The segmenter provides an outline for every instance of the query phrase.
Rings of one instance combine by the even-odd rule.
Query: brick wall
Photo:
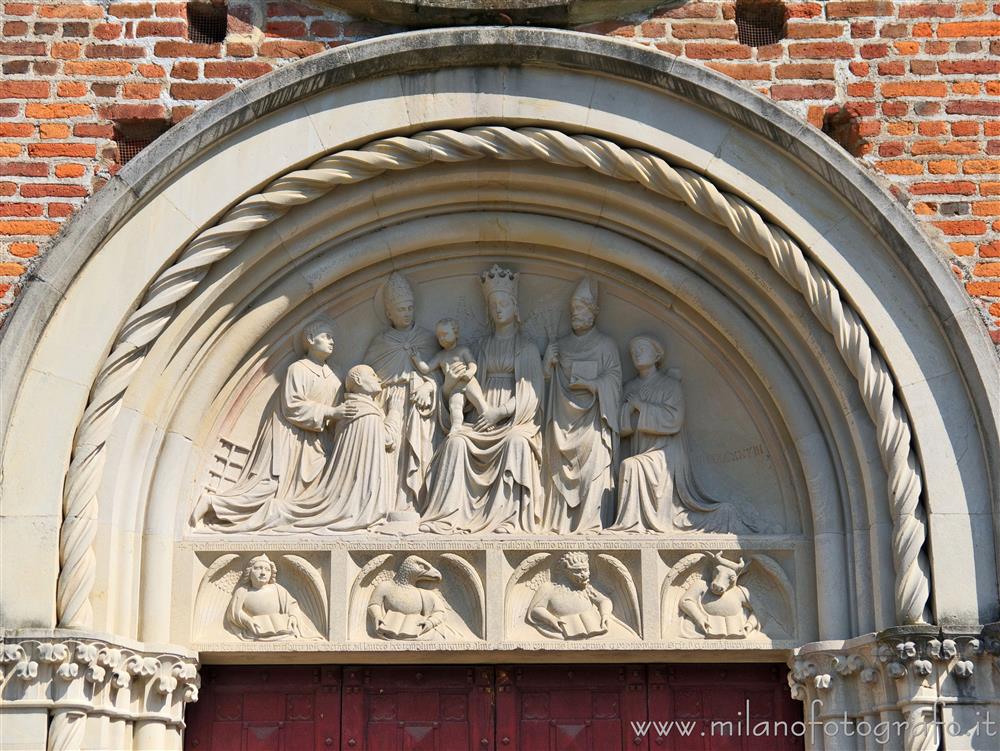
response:
[[[829,0],[825,2],[787,2],[787,36],[780,43],[756,48],[738,43],[733,0],[694,0],[620,20],[594,24],[582,30],[628,38],[703,63],[775,99],[804,120],[831,133],[885,184],[925,225],[945,259],[979,305],[995,342],[1000,346],[1000,3],[903,0]],[[230,0],[226,41],[216,44],[191,43],[185,3],[161,1],[65,3],[3,2],[0,92],[0,315],[5,315],[59,226],[117,169],[113,121],[155,120],[177,122],[211,99],[293,60],[353,41],[397,30],[352,18],[326,5],[258,0]]]

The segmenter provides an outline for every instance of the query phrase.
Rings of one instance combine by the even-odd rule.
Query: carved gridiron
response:
[[[465,162],[488,158],[516,161],[537,160],[568,167],[586,168],[622,181],[635,182],[657,194],[683,203],[695,212],[723,226],[770,263],[788,283],[802,295],[821,324],[833,335],[837,348],[856,379],[868,413],[876,425],[881,458],[889,479],[897,620],[906,625],[924,621],[930,590],[924,548],[926,533],[920,499],[922,485],[907,416],[896,398],[890,369],[873,346],[860,316],[842,298],[833,280],[780,228],[770,224],[745,200],[722,192],[707,177],[687,169],[673,167],[663,158],[641,150],[621,148],[608,140],[538,128],[511,129],[499,126],[482,126],[459,131],[444,129],[378,140],[358,150],[348,150],[321,158],[307,168],[284,175],[228,211],[215,226],[199,234],[149,288],[138,309],[128,319],[98,377],[77,434],[65,488],[58,591],[59,625],[68,628],[86,628],[93,625],[89,597],[94,582],[96,563],[92,547],[96,533],[97,489],[105,461],[105,444],[125,392],[148,349],[170,323],[176,306],[194,290],[214,263],[235,250],[255,230],[274,222],[294,207],[314,201],[340,185],[358,183],[388,171],[410,170],[434,162]]]

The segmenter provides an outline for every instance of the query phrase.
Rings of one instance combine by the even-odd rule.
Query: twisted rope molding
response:
[[[763,258],[803,297],[814,314],[834,339],[837,348],[857,382],[867,412],[875,424],[881,460],[888,476],[897,621],[902,624],[923,623],[930,593],[924,549],[926,533],[920,499],[922,485],[907,416],[895,395],[891,372],[871,342],[861,317],[843,300],[833,280],[807,257],[785,230],[766,222],[757,210],[741,198],[722,192],[704,175],[671,165],[662,158],[638,149],[624,149],[605,139],[538,128],[511,129],[499,126],[480,126],[459,131],[445,129],[377,140],[357,150],[347,150],[321,158],[307,168],[288,173],[227,211],[215,226],[200,233],[151,285],[137,310],[128,318],[98,376],[76,435],[64,491],[57,604],[60,628],[90,628],[93,618],[89,597],[95,580],[96,560],[92,545],[96,536],[97,492],[106,457],[105,445],[125,392],[150,347],[169,324],[176,306],[196,288],[213,264],[233,252],[254,231],[275,222],[293,208],[314,201],[340,185],[359,183],[389,171],[404,171],[437,162],[458,163],[488,158],[515,161],[539,160],[554,165],[587,169],[618,180],[636,183],[657,194],[683,203],[696,213],[724,227]]]

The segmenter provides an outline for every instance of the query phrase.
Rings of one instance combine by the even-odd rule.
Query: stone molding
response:
[[[788,681],[793,697],[805,703],[806,738],[812,737],[807,748],[845,748],[845,736],[853,731],[856,741],[868,727],[873,735],[879,723],[889,736],[888,746],[909,749],[932,749],[941,747],[943,737],[948,736],[947,748],[995,748],[1000,739],[1000,630],[997,623],[978,628],[941,630],[926,626],[899,627],[841,642],[818,642],[797,648],[788,662],[790,669]]]
[[[504,2],[477,0],[327,0],[330,4],[356,15],[387,23],[417,27],[480,24],[534,24],[556,26],[581,24],[612,18],[616,18],[661,4],[651,0],[508,0]]]
[[[238,248],[252,233],[275,222],[293,208],[313,202],[342,184],[354,184],[391,171],[409,170],[437,162],[457,163],[482,159],[537,160],[556,165],[589,169],[619,180],[638,183],[655,194],[684,203],[690,209],[725,228],[763,258],[803,297],[820,323],[833,335],[837,348],[855,378],[868,413],[875,424],[880,455],[888,477],[897,620],[903,623],[920,623],[928,617],[929,579],[924,547],[926,532],[920,498],[922,483],[908,417],[896,395],[891,371],[873,344],[862,317],[845,300],[831,276],[815,262],[783,228],[771,224],[746,200],[721,190],[707,177],[640,149],[625,149],[606,139],[584,135],[571,136],[552,129],[481,126],[459,131],[444,129],[377,140],[360,149],[335,153],[317,160],[306,169],[290,172],[230,209],[215,226],[205,229],[187,245],[176,262],[156,277],[139,306],[126,321],[91,390],[91,396],[76,435],[64,492],[57,604],[60,627],[85,629],[93,624],[89,598],[96,576],[97,495],[107,453],[107,440],[128,387],[148,351],[169,324],[179,304],[193,292],[212,266]]]
[[[182,729],[184,705],[197,700],[200,683],[198,653],[178,647],[147,645],[118,638],[57,629],[53,630],[21,630],[0,632],[0,665],[2,669],[2,686],[0,690],[0,708],[7,710],[45,709],[51,713],[48,748],[77,748],[84,731],[84,718],[101,716],[131,723],[153,723],[178,730]]]

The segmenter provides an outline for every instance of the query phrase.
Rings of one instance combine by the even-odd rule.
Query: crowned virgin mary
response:
[[[442,533],[533,532],[541,525],[542,490],[540,480],[541,440],[541,412],[544,383],[540,354],[535,344],[521,333],[517,297],[518,273],[495,265],[481,276],[481,283],[493,331],[484,341],[478,358],[477,375],[481,380],[487,406],[474,426],[466,425],[446,440],[435,454],[430,471],[430,492],[421,525],[421,531]]]

